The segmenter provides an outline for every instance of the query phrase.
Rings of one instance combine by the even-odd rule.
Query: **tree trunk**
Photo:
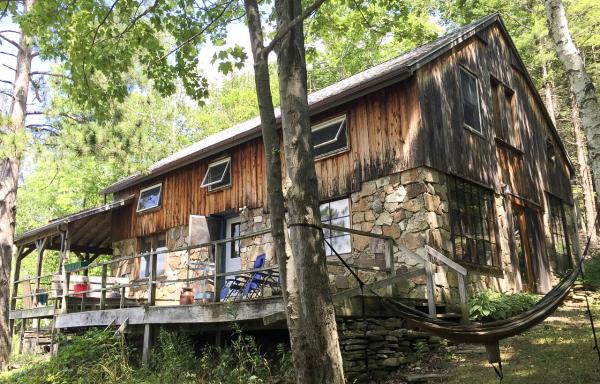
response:
[[[551,118],[554,125],[556,126],[557,108],[555,101],[555,95],[554,84],[552,80],[548,78],[548,65],[545,59],[542,63],[542,73],[544,84],[544,92],[546,108]]]
[[[287,309],[286,313],[288,328],[291,335],[301,331],[297,326],[297,318],[294,314],[298,312],[298,295],[297,281],[295,277],[295,269],[291,252],[287,252],[286,247],[285,209],[283,192],[281,154],[270,84],[270,77],[267,54],[265,54],[262,27],[258,5],[256,0],[244,0],[254,62],[254,71],[256,88],[267,169],[267,188],[269,211],[271,223],[271,229],[281,280],[284,304]]]
[[[545,4],[550,34],[553,40],[558,57],[568,73],[571,91],[575,96],[576,104],[580,111],[581,124],[587,138],[591,168],[594,175],[600,175],[600,109],[592,80],[585,70],[583,61],[572,39],[569,29],[564,7],[560,0],[545,0]],[[596,191],[600,190],[600,177],[596,177],[595,181]]]
[[[580,184],[581,185],[584,202],[585,216],[585,220],[587,231],[586,236],[591,235],[592,244],[596,244],[597,238],[597,233],[595,224],[596,208],[594,193],[593,178],[588,165],[588,153],[586,144],[581,127],[580,113],[573,95],[571,101],[573,126],[576,143],[577,161],[578,159]]]
[[[318,183],[315,170],[307,96],[307,81],[303,27],[299,22],[279,43],[277,54],[286,172],[285,192],[288,208],[289,241],[295,268],[298,287],[298,297],[289,296],[289,301],[300,303],[292,315],[297,317],[297,323],[294,331],[290,333],[298,383],[317,384],[340,384],[344,382],[342,362],[326,264],[323,234],[318,228],[320,223]],[[276,0],[275,5],[277,29],[281,30],[302,13],[301,0]]]
[[[26,107],[30,82],[30,72],[32,59],[31,50],[31,40],[26,34],[21,34],[17,56],[16,71],[13,92],[13,100],[11,106],[11,114],[9,126],[9,133],[15,136],[15,145],[10,148],[5,148],[4,158],[0,159],[0,369],[5,369],[7,364],[11,345],[11,339],[9,323],[11,258],[12,260],[16,209],[16,199],[19,170],[19,164],[21,147],[19,141],[25,128]],[[30,8],[35,0],[27,0],[24,4],[24,13]]]

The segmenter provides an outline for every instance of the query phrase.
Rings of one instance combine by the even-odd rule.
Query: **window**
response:
[[[558,270],[560,272],[564,272],[572,266],[569,248],[569,242],[566,224],[566,218],[563,204],[561,200],[553,196],[548,195],[549,196],[550,214],[550,228],[554,250],[554,254],[556,258]]]
[[[546,152],[547,158],[549,162],[554,163],[556,158],[556,154],[555,147],[553,142],[550,138],[546,138]]]
[[[315,158],[319,158],[348,149],[348,137],[346,120],[346,116],[343,115],[312,127],[312,138]]]
[[[201,187],[208,187],[208,191],[213,191],[231,185],[231,175],[230,168],[231,158],[228,157],[214,162],[209,165],[206,173],[204,177],[202,182]]]
[[[230,258],[233,259],[240,258],[241,240],[236,240],[230,243],[232,244],[232,245]],[[231,238],[238,237],[241,235],[240,228],[241,230],[241,224],[239,221],[230,224],[229,233]]]
[[[513,107],[514,91],[504,85],[494,78],[491,78],[493,104],[494,128],[495,136],[508,143],[514,144],[514,115]]]
[[[156,208],[160,205],[161,199],[161,194],[162,184],[157,184],[150,187],[141,190],[140,192],[137,209],[137,212],[141,212],[149,210]]]
[[[498,265],[495,235],[495,221],[494,200],[492,191],[453,176],[449,181],[451,234],[454,252],[456,260],[479,265],[490,266]]]
[[[156,235],[141,238],[140,246],[140,250],[142,254],[154,252],[166,251],[166,237],[164,233]],[[148,254],[141,257],[140,258],[139,278],[144,278],[150,276],[150,259],[151,255]],[[156,260],[156,270],[157,276],[163,275],[165,273],[165,269],[167,254],[165,253],[158,253]]]
[[[464,123],[465,126],[481,134],[482,132],[480,117],[479,97],[478,90],[478,84],[477,77],[470,72],[463,68],[460,69],[460,80],[462,100],[463,107]]]
[[[340,200],[333,201],[321,204],[320,207],[321,220],[323,224],[335,225],[341,227],[350,228],[350,207],[349,199],[345,198]],[[325,246],[326,256],[334,255],[332,248],[339,254],[351,253],[351,235],[346,232],[324,229],[324,236],[326,241]],[[328,241],[331,246],[326,245]]]

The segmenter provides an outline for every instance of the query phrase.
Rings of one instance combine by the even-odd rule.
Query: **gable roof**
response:
[[[308,95],[309,112],[315,114],[365,95],[410,77],[415,71],[496,22],[499,23],[513,50],[517,51],[498,13],[494,13],[470,24],[458,28],[428,44],[416,48],[397,57],[365,70]],[[115,182],[100,192],[104,194],[113,193],[158,176],[224,150],[261,135],[260,118],[256,117],[212,135],[185,148],[151,165],[146,173],[137,173]],[[550,124],[558,135],[539,95],[526,70],[527,78],[534,91]],[[558,141],[570,167],[573,168],[560,138]],[[275,111],[276,119],[280,122],[280,110],[276,107]],[[520,65],[525,68],[524,64],[517,53]]]

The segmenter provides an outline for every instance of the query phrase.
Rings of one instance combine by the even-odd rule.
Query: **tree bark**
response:
[[[5,147],[4,158],[0,159],[0,370],[6,369],[11,345],[11,339],[9,323],[11,259],[12,260],[16,211],[16,199],[18,182],[20,153],[19,138],[25,129],[26,110],[30,80],[30,72],[32,59],[31,40],[28,36],[22,33],[20,38],[17,59],[9,126],[8,128],[9,134],[15,135],[17,144],[9,148]],[[33,6],[34,0],[26,0],[24,4],[24,14]]]
[[[343,369],[333,305],[330,291],[326,263],[323,234],[318,228],[321,224],[320,218],[318,185],[314,162],[307,94],[307,84],[303,24],[298,22],[281,40],[277,48],[277,55],[286,175],[285,192],[288,209],[289,242],[296,273],[298,297],[289,296],[289,301],[299,303],[293,316],[297,316],[296,332],[290,334],[293,354],[298,383],[317,384],[323,383],[334,384],[344,383]],[[302,12],[301,0],[275,0],[275,10],[278,30],[282,30]]]
[[[585,221],[587,230],[586,237],[589,233],[591,237],[592,244],[596,244],[597,240],[597,233],[595,224],[596,210],[596,205],[595,201],[593,179],[588,163],[587,145],[582,131],[581,124],[580,113],[573,95],[571,101],[573,126],[576,143],[576,149],[579,171],[579,177],[583,195],[585,214]]]
[[[255,80],[262,134],[265,151],[265,156],[267,167],[267,191],[271,229],[280,275],[288,328],[291,335],[301,331],[297,326],[298,296],[297,281],[295,277],[295,269],[291,252],[286,251],[286,244],[285,207],[283,191],[281,155],[280,145],[270,86],[270,77],[267,53],[265,51],[263,33],[258,4],[256,0],[244,0],[254,62]]]
[[[587,73],[582,59],[572,39],[569,29],[564,7],[560,0],[545,0],[545,4],[550,34],[553,40],[558,57],[568,73],[571,91],[575,95],[576,104],[580,112],[581,124],[587,138],[589,153],[589,158],[593,174],[600,175],[600,109],[592,80]],[[600,190],[600,177],[596,177],[595,182],[596,191]]]
[[[555,98],[554,82],[548,77],[548,65],[545,59],[542,63],[542,74],[544,82],[544,92],[546,108],[551,118],[554,125],[556,126],[556,122],[557,112],[558,108],[556,107]]]

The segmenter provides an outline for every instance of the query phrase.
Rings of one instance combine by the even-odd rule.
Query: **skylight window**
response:
[[[159,207],[161,200],[162,183],[160,183],[141,190],[140,193],[137,208],[137,212],[142,212],[150,210]]]
[[[312,128],[312,138],[315,158],[324,157],[328,155],[343,151],[348,149],[348,136],[346,120],[346,114],[317,125]]]
[[[214,162],[209,165],[206,174],[205,174],[202,182],[201,187],[208,187],[208,191],[213,191],[231,185],[231,177],[230,168],[231,158],[229,157]]]

